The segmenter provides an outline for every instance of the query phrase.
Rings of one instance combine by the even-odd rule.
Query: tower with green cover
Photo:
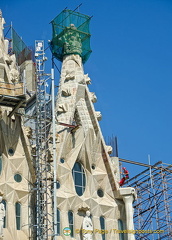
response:
[[[66,55],[76,54],[81,56],[82,60],[84,64],[88,59],[92,51],[91,52],[90,43],[90,38],[91,36],[89,30],[89,25],[91,18],[92,17],[71,10],[65,9],[56,17],[51,21],[53,33],[51,43],[50,41],[50,46],[52,53],[58,60],[63,61],[63,57]]]

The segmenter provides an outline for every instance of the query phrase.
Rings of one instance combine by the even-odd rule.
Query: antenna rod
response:
[[[82,3],[76,7],[73,11],[74,13],[82,4]]]

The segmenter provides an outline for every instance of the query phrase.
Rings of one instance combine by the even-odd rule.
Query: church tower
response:
[[[56,193],[57,199],[57,231],[58,239],[70,239],[83,240],[90,239],[99,240],[116,239],[135,240],[134,235],[126,231],[126,235],[116,230],[133,230],[133,222],[132,203],[135,197],[135,192],[133,188],[119,188],[119,177],[118,158],[111,160],[109,153],[111,150],[110,146],[106,146],[98,121],[101,120],[101,113],[95,110],[93,104],[97,99],[94,93],[90,92],[88,86],[91,82],[90,76],[84,73],[84,69],[83,65],[88,59],[91,54],[89,25],[91,18],[80,13],[65,9],[52,21],[53,37],[50,43],[51,50],[54,57],[62,62],[61,74],[56,104],[56,143],[57,165],[57,189]]]

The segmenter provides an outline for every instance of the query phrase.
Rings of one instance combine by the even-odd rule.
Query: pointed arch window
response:
[[[69,227],[71,230],[71,237],[74,237],[74,218],[73,213],[70,209],[70,211],[68,211],[68,215]]]
[[[60,211],[57,207],[57,235],[60,235]]]
[[[105,229],[105,218],[102,216],[100,216],[100,223],[102,234],[102,240],[106,240]]]
[[[123,223],[124,222],[120,219],[118,219],[118,230],[124,230]],[[119,233],[119,240],[124,240],[124,233]]]
[[[5,213],[3,225],[3,228],[6,228],[6,214],[7,216],[6,212],[7,208],[7,204],[6,200],[3,199],[2,202],[4,205]]]
[[[18,202],[16,202],[15,205],[16,220],[16,229],[19,230],[21,229],[21,204]]]
[[[85,190],[86,180],[84,169],[82,165],[80,164],[82,163],[76,162],[74,165],[73,170],[72,168],[72,173],[75,185],[75,189],[76,191],[79,196],[82,196]]]

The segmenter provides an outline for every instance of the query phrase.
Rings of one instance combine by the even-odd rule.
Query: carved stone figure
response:
[[[74,24],[70,24],[70,26],[65,28],[65,34],[63,35],[64,47],[64,55],[73,54],[77,54],[75,53],[81,54],[82,52],[82,45],[80,35],[77,31],[77,29]]]
[[[65,81],[67,81],[75,79],[75,71],[71,71],[67,70],[66,71]]]
[[[63,113],[67,112],[68,108],[67,110],[67,104],[63,103],[65,104],[62,103],[60,104],[58,104],[57,112],[59,113]]]
[[[0,9],[0,80],[1,82],[12,83],[14,84],[18,82],[19,80],[19,72],[17,68],[16,62],[16,58],[14,54],[10,56],[8,53],[8,49],[9,41],[6,39],[4,39],[4,35],[3,32],[5,21],[3,17],[2,18],[2,13]]]
[[[97,98],[94,92],[90,92],[90,97],[92,102],[95,103],[97,102]]]
[[[4,223],[5,211],[4,204],[2,202],[2,196],[0,196],[0,239],[2,239],[3,235],[3,227]]]
[[[9,74],[10,74],[10,79],[13,84],[14,82],[14,84],[18,82],[19,78],[19,73],[16,69],[12,69]]]
[[[101,112],[99,111],[94,112],[96,113],[97,120],[100,121],[102,118]]]
[[[108,154],[112,154],[113,149],[112,146],[106,145],[106,149],[108,153]]]
[[[32,137],[32,128],[28,126],[26,127],[24,127],[26,135],[30,140]]]
[[[5,21],[3,17],[2,16],[2,12],[0,9],[0,40],[1,40],[3,36],[3,32]]]
[[[82,229],[83,236],[83,240],[92,240],[93,230],[93,225],[92,221],[90,217],[90,211],[86,211],[86,216],[84,217]]]
[[[86,84],[89,85],[87,84],[91,84],[91,80],[89,76],[87,75],[89,74],[85,74],[84,76]]]
[[[62,89],[62,95],[65,96],[70,96],[71,95],[71,91],[70,88],[64,87]]]

